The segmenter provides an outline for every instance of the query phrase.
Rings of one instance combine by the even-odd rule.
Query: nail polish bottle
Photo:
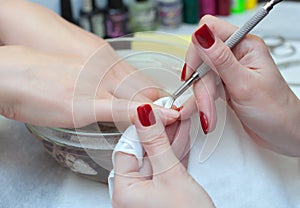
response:
[[[245,11],[245,0],[232,0],[231,3],[231,12],[234,13],[241,13]]]
[[[92,0],[82,0],[82,4],[80,12],[79,23],[80,26],[84,29],[88,31],[92,32],[91,16],[92,16],[93,5]]]
[[[95,0],[93,0],[93,8],[91,20],[92,26],[92,32],[101,37],[104,38],[106,34],[105,31],[105,25],[104,21],[105,17],[104,12],[102,9],[98,8],[95,2]]]
[[[161,26],[167,28],[175,28],[179,26],[182,22],[182,4],[181,0],[157,0],[158,12],[159,21]]]
[[[152,0],[134,0],[129,6],[129,10],[130,28],[132,32],[147,31],[151,31],[157,29],[158,25],[157,16],[156,3]]]
[[[214,0],[199,0],[200,14],[200,18],[205,15],[208,14],[212,15],[216,15],[216,1]]]
[[[105,19],[106,37],[109,38],[114,38],[118,37],[123,36],[129,33],[129,19],[128,10],[126,6],[124,5],[122,0],[109,0],[108,3],[105,13]]]
[[[232,0],[217,0],[216,3],[216,14],[220,16],[228,16],[230,15],[231,1]]]
[[[199,0],[183,0],[183,21],[184,23],[193,24],[197,24],[199,21]]]
[[[246,0],[246,9],[250,10],[248,9],[254,9],[257,5],[257,0]]]
[[[71,0],[61,0],[60,2],[61,16],[68,21],[74,24],[78,24],[77,23],[73,16],[72,9]]]
[[[80,12],[79,25],[86,30],[94,33],[99,36],[103,38],[105,36],[104,17],[104,13],[102,10],[98,9],[96,5],[94,0],[82,0],[82,6]]]

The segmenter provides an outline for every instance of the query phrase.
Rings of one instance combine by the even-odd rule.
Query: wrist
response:
[[[300,100],[298,99],[296,99],[295,104],[295,112],[293,120],[292,118],[290,133],[291,131],[291,136],[294,138],[300,143]],[[299,156],[300,154],[300,145],[299,147]]]
[[[284,140],[287,142],[287,146],[289,151],[288,155],[293,156],[300,157],[300,101],[295,95],[295,99],[292,100],[291,105],[290,105],[286,107],[289,112],[289,113],[284,125],[286,130],[286,136]]]

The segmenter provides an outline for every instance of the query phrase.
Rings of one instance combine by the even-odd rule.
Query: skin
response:
[[[290,89],[280,74],[264,43],[258,36],[248,35],[231,51],[223,42],[236,30],[235,26],[211,16],[206,16],[201,19],[200,26],[206,23],[214,35],[215,43],[207,49],[202,48],[193,35],[191,44],[186,57],[186,62],[189,67],[186,79],[192,74],[193,70],[199,66],[203,61],[211,66],[213,70],[194,85],[194,97],[187,101],[180,112],[180,119],[185,120],[198,110],[203,112],[207,115],[210,126],[209,131],[213,131],[217,119],[214,100],[220,96],[219,87],[224,88],[226,95],[225,99],[241,121],[245,129],[253,139],[263,146],[290,156],[300,156],[300,102]],[[116,154],[115,167],[116,172],[113,202],[113,207],[187,207],[214,207],[211,199],[201,187],[197,184],[178,160],[170,145],[168,136],[165,131],[165,126],[160,118],[167,117],[155,109],[156,123],[147,127],[142,126],[136,115],[135,124],[141,142],[147,154],[152,171],[151,177],[138,168],[136,157],[120,152]],[[215,79],[217,73],[224,82],[217,86]]]
[[[122,93],[116,95],[114,86],[118,86],[122,79],[135,70],[122,61],[118,62],[119,58],[103,40],[63,20],[52,12],[34,4],[17,0],[2,0],[0,10],[0,45],[0,77],[2,77],[0,96],[1,102],[0,113],[8,118],[39,125],[66,127],[78,127],[86,125],[96,120],[113,120],[112,114],[112,100],[117,100],[118,112],[130,112],[125,115],[121,114],[117,120],[134,121],[141,141],[148,155],[151,177],[143,175],[138,168],[136,159],[130,155],[120,153],[116,155],[116,184],[113,199],[113,207],[185,207],[188,203],[190,207],[213,207],[213,203],[205,191],[192,178],[180,162],[170,146],[168,135],[164,130],[166,123],[174,123],[178,118],[168,116],[168,110],[163,110],[154,109],[157,123],[149,127],[143,127],[138,120],[126,115],[136,115],[132,112],[138,105],[140,100],[151,102],[159,97],[158,92],[145,86],[143,81],[134,83],[129,89],[134,90],[123,97]],[[227,100],[237,114],[245,128],[252,137],[262,144],[277,151],[290,155],[299,156],[300,135],[299,130],[300,109],[299,101],[283,80],[266,47],[260,39],[254,36],[248,35],[232,52],[224,46],[223,41],[237,28],[212,17],[203,18],[200,24],[206,23],[214,33],[216,40],[215,44],[210,48],[205,50],[198,45],[194,38],[188,53],[186,62],[190,66],[199,65],[202,60],[209,64],[222,78],[228,94]],[[212,72],[194,86],[196,103],[189,101],[181,112],[182,118],[191,114],[197,107],[207,115],[210,125],[210,132],[215,127],[216,118],[213,101],[217,96],[217,88],[212,81],[215,76]],[[119,62],[111,69],[104,64],[102,68],[95,64],[87,64],[87,60],[91,60],[90,54],[103,55],[103,59],[111,63]],[[95,85],[99,79],[104,80],[100,90]],[[137,94],[132,102],[128,101],[128,94]],[[118,69],[127,69],[118,77]],[[77,109],[74,121],[74,114],[72,110],[73,106]],[[136,93],[136,88],[147,90]],[[77,85],[78,80],[87,85]],[[25,20],[20,27],[20,18]],[[82,74],[86,70],[93,73]],[[188,75],[194,67],[190,67]],[[207,90],[202,90],[205,84]],[[162,121],[163,118],[170,121]]]
[[[0,108],[0,114],[10,119],[38,125],[53,127],[81,127],[97,121],[113,121],[132,122],[135,108],[142,102],[151,102],[160,97],[160,93],[157,89],[158,84],[137,72],[137,70],[121,59],[106,41],[66,21],[50,10],[36,4],[20,0],[2,0],[0,11],[0,57],[0,77],[4,78],[1,84],[0,97],[1,101]],[[127,89],[126,93],[118,88],[121,84],[123,89]]]
[[[217,118],[214,101],[218,96],[219,86],[216,86],[215,81],[216,73],[220,76],[223,82],[220,86],[225,88],[226,94],[226,100],[235,112],[242,123],[245,129],[252,138],[261,145],[277,152],[291,156],[300,156],[300,101],[291,90],[281,75],[270,54],[267,47],[261,38],[250,34],[245,37],[232,51],[223,43],[237,28],[230,24],[212,16],[206,16],[201,19],[200,25],[207,24],[213,34],[215,41],[213,45],[207,49],[202,48],[196,39],[194,35],[186,57],[186,61],[189,68],[187,73],[189,78],[194,69],[203,62],[209,65],[213,70],[194,85],[195,103],[191,102],[184,107],[182,113],[187,117],[194,111],[196,107],[208,117],[209,125],[209,131],[213,131],[215,127]]]
[[[214,207],[213,202],[205,191],[189,174],[183,164],[179,161],[177,156],[169,142],[172,136],[165,130],[165,126],[162,119],[167,116],[158,109],[154,110],[156,123],[150,126],[146,127],[141,124],[137,115],[135,118],[135,126],[141,142],[147,154],[144,160],[147,164],[139,170],[137,159],[133,156],[118,151],[115,156],[115,176],[113,198],[112,203],[114,208],[123,207],[121,208],[131,207],[129,208],[142,207],[148,208],[161,207],[167,208],[176,207],[189,207],[193,208],[204,207]],[[186,122],[180,126],[182,135],[178,134],[178,139],[185,137],[187,129]]]

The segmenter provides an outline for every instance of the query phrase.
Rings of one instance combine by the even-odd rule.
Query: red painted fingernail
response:
[[[183,106],[179,107],[178,107],[173,110],[175,110],[179,112],[182,110]]]
[[[215,40],[214,36],[209,27],[205,24],[201,27],[194,33],[195,37],[200,45],[204,48],[207,49],[211,47],[214,44]]]
[[[147,104],[146,104],[139,106],[137,109],[138,116],[140,121],[142,125],[147,127],[155,124],[156,122],[155,118],[151,105]]]
[[[203,112],[200,112],[200,118],[201,124],[204,134],[207,134],[208,133],[209,123],[208,125],[208,120],[206,116]]]
[[[186,75],[186,67],[187,69],[186,63],[185,63],[182,69],[181,76],[181,81],[185,81]]]

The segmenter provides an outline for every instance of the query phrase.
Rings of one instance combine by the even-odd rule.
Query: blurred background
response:
[[[44,6],[63,16],[67,20],[72,22],[87,30],[92,32],[103,38],[112,38],[122,36],[132,32],[147,31],[153,31],[159,29],[176,29],[183,25],[196,25],[201,17],[206,14],[210,14],[223,17],[228,17],[245,13],[256,8],[258,4],[266,1],[252,0],[53,0],[49,1],[39,0],[30,0]],[[294,0],[299,2],[300,0]]]

